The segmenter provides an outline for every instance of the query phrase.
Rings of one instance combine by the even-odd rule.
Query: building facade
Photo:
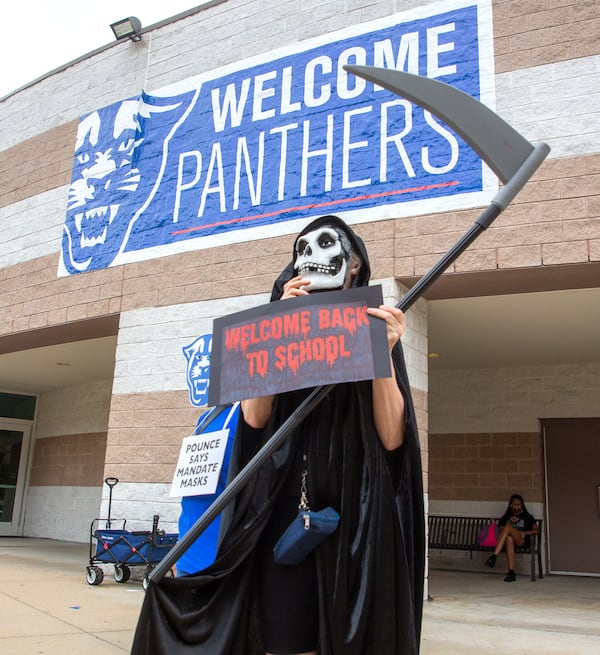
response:
[[[596,472],[585,467],[600,455],[600,122],[599,8],[590,0],[561,0],[421,3],[415,0],[323,2],[255,0],[225,0],[206,4],[145,30],[141,42],[115,42],[0,100],[0,429],[4,478],[0,533],[86,542],[92,518],[107,515],[107,476],[118,477],[111,511],[133,529],[148,529],[155,513],[166,530],[175,530],[180,502],[168,495],[182,437],[191,433],[202,407],[191,402],[184,348],[211,331],[214,319],[268,302],[272,282],[289,260],[294,233],[312,217],[332,212],[348,218],[369,248],[373,281],[382,285],[385,302],[395,303],[475,221],[496,183],[485,168],[464,192],[376,204],[371,197],[363,215],[358,196],[379,190],[393,166],[403,167],[407,178],[420,176],[412,168],[413,149],[401,139],[409,129],[408,105],[393,105],[404,110],[404,130],[388,136],[389,150],[378,150],[377,176],[340,168],[339,179],[327,169],[330,125],[372,114],[371,105],[330,111],[323,94],[334,87],[341,102],[352,100],[357,88],[343,76],[340,61],[374,64],[452,78],[451,52],[474,67],[478,96],[530,141],[550,144],[551,154],[510,206],[409,312],[405,348],[420,432],[429,513],[490,516],[501,514],[511,493],[522,493],[532,514],[544,519],[545,558],[550,572],[598,575],[600,568],[587,553],[568,553],[556,526],[584,531],[599,505]],[[107,193],[133,179],[108,181],[108,164],[94,175],[83,160],[103,138],[116,140],[119,129],[171,129],[193,119],[192,95],[210,86],[215,134],[235,122],[245,88],[252,95],[252,120],[236,143],[204,150],[200,137],[178,146],[175,129],[159,137],[179,159],[163,158],[177,190],[168,214],[171,232],[160,232],[158,198],[170,182],[145,149],[137,150],[157,182],[117,237],[109,232],[115,251],[84,260],[80,254],[104,238],[76,214],[78,178]],[[251,173],[253,152],[262,152],[261,132],[277,135],[279,147],[303,128],[305,146],[286,155],[306,208],[286,206],[272,211],[281,219],[267,218]],[[211,207],[221,223],[243,223],[246,200],[262,218],[247,229],[218,229],[199,239],[183,214],[193,206],[199,218]],[[232,191],[219,181],[219,157],[231,151],[238,176]],[[431,553],[429,563],[480,567],[466,555]],[[443,179],[445,162],[433,160],[433,148],[420,156],[424,174]],[[342,148],[347,161],[367,145],[347,127]],[[325,146],[305,145],[321,119]],[[311,204],[311,186],[317,179],[328,201]],[[279,200],[285,196],[281,166],[263,174],[279,181]],[[119,165],[131,166],[137,145],[134,138]],[[437,139],[454,146],[456,140],[434,125]],[[123,119],[130,101],[138,114]],[[320,109],[326,113],[303,115],[304,107]],[[102,134],[109,114],[112,137]],[[327,75],[335,75],[335,87],[325,86]],[[461,36],[470,29],[475,33],[472,43]]]

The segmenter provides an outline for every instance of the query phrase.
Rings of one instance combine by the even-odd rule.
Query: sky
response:
[[[0,98],[54,69],[115,40],[110,24],[129,16],[137,16],[143,28],[203,4],[201,0],[99,0],[95,2],[88,0],[5,0],[0,11]]]

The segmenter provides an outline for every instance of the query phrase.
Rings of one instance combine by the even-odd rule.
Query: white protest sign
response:
[[[229,429],[187,436],[183,440],[170,492],[170,497],[178,497],[215,494],[220,472],[222,467],[228,440]]]

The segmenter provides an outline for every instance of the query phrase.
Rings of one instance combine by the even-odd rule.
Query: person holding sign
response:
[[[380,345],[391,366],[387,377],[339,383],[292,431],[276,450],[253,474],[221,515],[221,534],[215,562],[194,576],[163,580],[147,590],[133,646],[132,655],[374,655],[414,655],[419,652],[424,577],[425,535],[421,460],[415,415],[400,341],[406,327],[401,310],[381,305],[367,308],[369,321],[383,321],[388,340]],[[339,217],[327,216],[312,221],[295,240],[292,260],[273,285],[272,302],[295,303],[294,297],[369,285],[370,271],[368,256],[363,241]],[[311,392],[310,388],[295,389],[242,400],[229,477],[234,477]],[[296,564],[285,563],[273,552],[289,525],[297,522],[299,500],[307,497],[312,511],[330,510],[340,518],[334,531]]]
[[[339,385],[302,423],[288,443],[281,448],[285,463],[281,472],[273,472],[277,494],[272,513],[257,547],[258,603],[265,651],[270,655],[326,653],[396,655],[418,652],[423,589],[424,527],[419,448],[410,394],[399,342],[406,326],[400,309],[382,306],[368,309],[368,315],[386,322],[392,377]],[[293,262],[276,282],[272,300],[283,300],[321,291],[367,285],[369,277],[368,257],[361,239],[337,217],[327,216],[313,222],[296,238]],[[341,513],[339,529],[302,563],[294,567],[276,563],[272,548],[296,514],[305,454],[309,496],[312,508],[331,505]],[[243,424],[271,433],[284,421],[307,393],[302,391],[241,401]]]

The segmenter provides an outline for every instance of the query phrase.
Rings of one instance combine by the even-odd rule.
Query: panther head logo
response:
[[[71,274],[108,267],[125,247],[132,225],[156,192],[164,170],[162,163],[168,152],[166,145],[176,128],[176,122],[190,105],[189,99],[156,97],[144,94],[138,99],[126,100],[93,112],[82,119],[79,124],[62,241],[62,260],[67,273]]]
[[[191,405],[199,407],[207,405],[210,373],[210,362],[212,346],[212,334],[208,333],[198,337],[190,344],[182,348],[183,353],[187,361],[186,375]]]

